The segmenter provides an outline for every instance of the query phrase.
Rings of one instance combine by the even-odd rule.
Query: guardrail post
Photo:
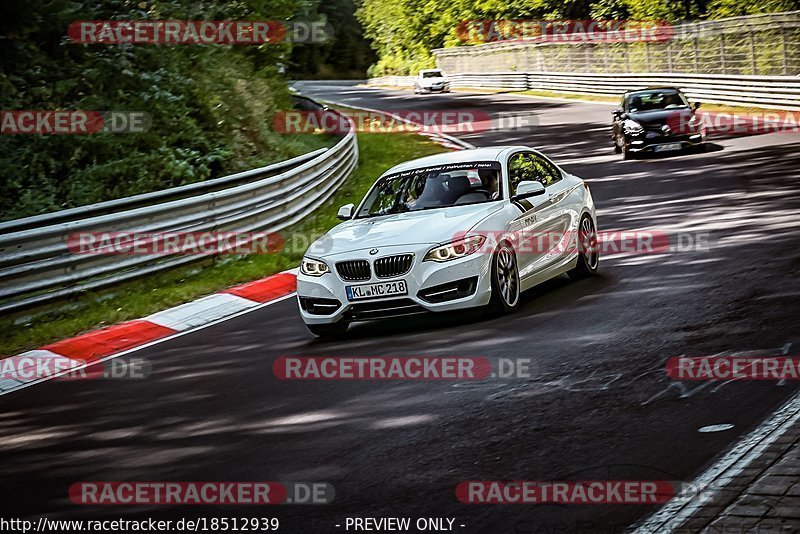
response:
[[[590,69],[591,61],[590,46],[592,45],[586,45],[585,48],[585,63],[584,72],[593,72],[593,68],[591,71]]]
[[[782,71],[783,75],[788,75],[788,54],[786,42],[786,29],[782,24],[781,29],[781,37],[782,59]]]
[[[672,49],[672,45],[671,41],[667,41],[667,48],[666,52],[667,54],[668,72],[671,73],[673,72],[673,66]]]

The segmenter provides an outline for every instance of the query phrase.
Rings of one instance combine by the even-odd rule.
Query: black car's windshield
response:
[[[683,94],[675,90],[654,90],[652,91],[645,91],[628,94],[626,98],[626,111],[630,113],[682,108],[690,106]]]
[[[395,173],[382,178],[369,193],[357,216],[359,218],[479,203],[490,202],[502,198],[500,182],[500,162],[467,162],[434,166]]]

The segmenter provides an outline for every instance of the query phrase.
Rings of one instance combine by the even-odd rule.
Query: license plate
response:
[[[407,294],[407,283],[403,280],[397,281],[349,286],[345,287],[347,295],[349,301],[377,298]]]
[[[681,143],[668,143],[666,144],[656,145],[654,149],[655,152],[672,151],[681,150],[682,146]]]

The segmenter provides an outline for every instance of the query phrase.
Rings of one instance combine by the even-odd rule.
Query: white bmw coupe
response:
[[[312,244],[304,256],[297,279],[297,293],[301,317],[311,332],[318,336],[343,335],[351,322],[484,306],[493,313],[511,312],[520,305],[520,292],[565,272],[573,279],[593,275],[598,268],[597,226],[595,208],[588,185],[581,179],[566,172],[536,150],[521,145],[465,150],[422,158],[396,165],[381,176],[356,208],[352,203],[340,208],[338,215],[342,222]]]

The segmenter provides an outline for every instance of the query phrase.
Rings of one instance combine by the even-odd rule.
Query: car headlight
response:
[[[304,257],[301,262],[300,270],[302,274],[315,277],[318,277],[330,272],[328,265],[322,261]]]
[[[476,235],[458,239],[446,244],[438,246],[428,251],[423,261],[445,262],[464,257],[478,251],[485,241],[487,237],[480,235]]]
[[[627,119],[624,123],[623,127],[625,134],[632,135],[637,135],[642,134],[644,130],[642,126],[637,122],[630,119]]]

